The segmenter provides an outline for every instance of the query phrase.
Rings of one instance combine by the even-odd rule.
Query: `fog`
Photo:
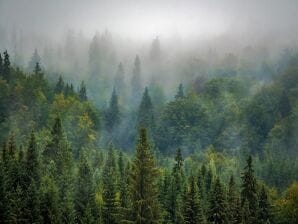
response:
[[[94,71],[96,77],[106,77],[102,87],[110,93],[113,85],[113,80],[120,62],[124,64],[125,76],[127,83],[132,76],[133,62],[137,54],[141,57],[144,85],[154,82],[166,83],[171,91],[180,81],[192,82],[196,76],[210,74],[210,68],[228,62],[237,68],[239,61],[245,60],[256,67],[264,61],[274,61],[285,48],[297,48],[298,32],[297,26],[298,14],[298,2],[294,0],[253,0],[249,1],[229,0],[216,1],[212,0],[154,0],[150,1],[140,0],[50,0],[0,0],[0,49],[9,51],[14,64],[31,72],[28,64],[35,49],[37,49],[42,65],[54,80],[60,74],[78,84],[83,78],[91,83],[91,96],[94,95],[91,78],[92,69],[90,52],[94,46],[97,41],[101,52],[101,61],[100,70]],[[152,42],[156,37],[159,41],[160,49],[158,62],[152,61]]]

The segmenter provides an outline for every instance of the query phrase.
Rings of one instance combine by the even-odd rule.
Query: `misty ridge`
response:
[[[0,223],[41,224],[219,224],[298,224],[298,28],[298,2],[294,0],[183,0],[50,0],[0,0]]]

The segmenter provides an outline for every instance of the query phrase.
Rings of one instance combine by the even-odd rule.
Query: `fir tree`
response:
[[[282,118],[284,118],[289,115],[291,110],[291,106],[286,92],[285,89],[282,93],[282,95],[280,99],[279,106],[280,114]]]
[[[103,191],[102,195],[103,201],[103,216],[102,214],[103,223],[108,224],[113,224],[117,223],[118,213],[118,202],[116,198],[116,170],[115,157],[114,152],[112,147],[110,147],[107,158],[106,163],[104,167],[103,174]]]
[[[26,170],[27,176],[29,183],[32,181],[40,182],[40,168],[39,163],[38,152],[36,143],[35,136],[34,132],[32,130],[30,138],[29,145],[26,156]]]
[[[189,224],[199,224],[204,223],[204,217],[202,207],[199,199],[194,177],[192,174],[189,180],[189,186],[187,192],[185,192],[184,200],[183,202],[184,206],[183,211],[184,223]]]
[[[120,95],[121,93],[121,96],[123,96],[125,88],[125,82],[124,77],[125,79],[125,74],[124,69],[122,64],[121,62],[118,66],[117,73],[116,71],[115,82],[114,80],[115,84],[114,85],[117,90]]]
[[[158,174],[153,155],[152,156],[151,148],[147,139],[146,129],[141,128],[139,133],[139,137],[138,142],[136,148],[136,153],[134,161],[132,167],[130,183],[131,181],[131,194],[133,218],[134,223],[139,224],[148,224],[159,223],[159,208],[157,198],[158,195],[156,182]]]
[[[230,224],[241,224],[241,210],[239,209],[241,206],[240,202],[240,198],[237,191],[233,175],[232,177],[231,175],[229,183],[227,196],[228,208],[227,216]]]
[[[214,184],[210,197],[208,213],[208,221],[211,223],[218,224],[222,224],[227,223],[227,213],[226,207],[225,194],[222,186],[220,182],[219,178],[217,178]]]
[[[242,181],[241,202],[242,207],[244,206],[244,202],[247,201],[249,209],[249,214],[250,220],[248,224],[256,223],[257,219],[257,214],[256,214],[258,209],[257,192],[257,185],[256,180],[254,176],[254,171],[252,167],[252,158],[250,155],[247,160],[247,164],[241,177]]]
[[[0,54],[0,77],[2,75],[3,69],[3,61],[1,53]]]
[[[61,75],[60,75],[57,83],[55,89],[55,93],[58,94],[63,93],[64,91],[65,86],[64,81]]]
[[[270,205],[269,203],[267,194],[264,186],[262,186],[259,198],[259,203],[258,218],[258,222],[262,224],[270,224],[271,222]]]
[[[177,94],[175,95],[175,99],[180,99],[184,97],[184,92],[182,83],[180,83]]]
[[[131,92],[132,90],[131,98],[132,98],[131,100],[133,104],[133,106],[137,105],[139,103],[139,99],[142,92],[142,88],[141,73],[141,64],[139,56],[137,55],[134,62],[133,74],[131,82]]]
[[[77,180],[75,196],[75,206],[77,221],[77,223],[81,223],[83,224],[85,219],[90,219],[90,216],[93,216],[94,212],[94,206],[95,200],[94,195],[94,191],[92,179],[92,173],[89,165],[85,156],[81,155],[79,166],[79,170],[77,176]],[[91,210],[88,212],[86,211]]]
[[[119,125],[120,121],[120,112],[118,104],[118,96],[117,96],[115,88],[114,87],[113,92],[111,98],[109,107],[105,113],[105,126],[106,130],[110,132],[118,125]]]
[[[61,215],[59,209],[59,195],[58,188],[55,183],[51,176],[45,176],[43,179],[41,187],[41,207],[40,205],[42,219],[42,223],[56,224],[61,223],[60,216]]]
[[[143,95],[141,103],[139,107],[138,116],[138,127],[140,127],[148,129],[149,133],[152,134],[155,126],[154,115],[153,107],[151,99],[148,92],[148,88],[146,87],[144,92]]]
[[[4,54],[4,60],[2,74],[3,72],[2,76],[3,74],[3,79],[7,81],[8,82],[9,82],[11,78],[10,69],[11,69],[10,66],[10,62],[9,55],[7,51],[6,51],[2,54]]]
[[[30,61],[28,65],[28,67],[29,71],[33,71],[36,66],[37,62],[39,65],[41,61],[41,58],[38,53],[37,49],[35,49]]]
[[[37,75],[41,75],[41,70],[42,72],[39,62],[37,62],[34,68],[34,74]]]
[[[86,86],[84,82],[85,81],[82,81],[80,87],[78,95],[79,95],[79,99],[82,101],[87,101],[88,97],[87,99],[87,91]]]

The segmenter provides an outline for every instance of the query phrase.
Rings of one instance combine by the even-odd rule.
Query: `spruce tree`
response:
[[[30,223],[39,223],[41,218],[40,215],[40,197],[39,188],[41,180],[40,167],[41,169],[38,156],[38,152],[34,133],[32,130],[31,134],[28,148],[27,150],[25,163],[26,175],[25,177],[27,180],[24,187],[26,191],[25,198],[26,198],[25,215],[24,215],[26,220]]]
[[[77,222],[83,224],[85,219],[91,219],[90,215],[91,216],[93,216],[94,212],[95,197],[94,192],[91,169],[87,161],[87,160],[86,156],[82,155],[81,155],[77,177],[76,189],[75,194],[75,208],[76,212]],[[92,219],[93,220],[94,216]]]
[[[109,107],[105,113],[105,127],[108,132],[109,132],[113,131],[116,126],[119,125],[120,121],[120,112],[118,104],[118,96],[117,96],[115,88],[114,87],[110,102]]]
[[[260,192],[259,201],[258,219],[258,221],[259,223],[264,224],[270,224],[271,222],[270,205],[269,203],[267,194],[264,186],[263,185]]]
[[[41,70],[42,72],[39,62],[37,62],[34,68],[34,73],[37,77],[37,75],[41,75]]]
[[[64,92],[65,84],[63,79],[61,75],[60,75],[57,83],[55,87],[55,93],[58,94],[62,93]]]
[[[38,53],[37,49],[35,49],[30,61],[28,65],[28,67],[29,71],[33,71],[36,66],[37,62],[39,64],[41,62],[41,58]]]
[[[88,97],[87,99],[87,91],[86,86],[84,82],[85,81],[82,81],[80,87],[78,95],[79,95],[79,99],[82,101],[87,101]]]
[[[183,209],[183,213],[184,223],[189,224],[200,224],[205,222],[203,211],[200,200],[198,196],[197,187],[196,189],[195,179],[193,175],[190,176],[188,190],[185,192],[183,204],[184,205]]]
[[[0,78],[2,76],[3,68],[3,61],[2,56],[0,51]]]
[[[240,198],[236,188],[236,186],[233,175],[230,178],[227,195],[228,210],[227,215],[230,224],[241,224],[241,211],[239,208],[241,207]]]
[[[133,218],[133,222],[137,224],[150,224],[159,223],[159,209],[157,197],[158,196],[157,187],[157,183],[158,171],[156,167],[153,155],[147,138],[146,129],[141,128],[139,132],[139,137],[138,142],[136,148],[136,153],[135,158],[132,165],[131,178],[130,180],[131,184],[131,195]]]
[[[11,78],[10,69],[11,69],[10,66],[10,62],[9,55],[7,51],[6,51],[2,54],[4,54],[4,60],[2,74],[3,72],[2,76],[3,74],[3,79],[7,81],[8,82],[9,82]]]
[[[183,84],[181,83],[180,83],[177,94],[175,95],[175,99],[182,99],[184,96]]]
[[[55,224],[61,223],[61,214],[59,210],[59,195],[58,188],[54,181],[52,177],[48,175],[46,175],[43,179],[41,187],[41,207],[40,205],[42,219],[42,223],[46,223]]]
[[[244,169],[244,171],[241,177],[242,181],[241,202],[242,208],[244,205],[245,200],[248,204],[249,211],[249,216],[250,218],[248,224],[256,223],[257,221],[258,200],[257,199],[257,184],[256,180],[254,176],[254,171],[252,165],[252,158],[250,155],[247,160],[247,164]]]
[[[102,195],[103,201],[103,210],[102,219],[104,224],[116,224],[119,217],[118,214],[118,202],[116,198],[117,189],[116,182],[116,175],[117,177],[116,168],[115,157],[114,152],[112,146],[110,146],[110,148],[108,152],[108,156],[103,170],[103,176],[102,174],[103,182],[103,191]]]
[[[141,64],[139,56],[137,55],[134,62],[133,74],[131,82],[131,91],[132,91],[131,95],[131,99],[133,106],[136,106],[139,102],[140,96],[142,93],[142,89],[141,72]]]
[[[210,195],[209,205],[208,212],[208,221],[211,223],[218,224],[222,224],[227,223],[227,213],[226,206],[225,193],[221,184],[219,178],[217,178],[214,184],[212,191]]]
[[[146,87],[144,91],[141,103],[139,107],[138,114],[138,127],[145,128],[149,131],[150,135],[153,134],[154,129],[155,125],[154,116],[154,112],[152,102],[148,92],[148,88]]]
[[[123,96],[125,88],[125,82],[124,77],[125,79],[125,74],[124,69],[122,64],[121,62],[118,66],[118,67],[115,77],[114,86],[117,90],[120,95]]]

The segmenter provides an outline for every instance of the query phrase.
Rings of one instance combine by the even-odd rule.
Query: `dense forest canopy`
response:
[[[183,4],[173,0],[172,18],[179,29],[174,33],[168,20],[160,19],[168,15],[167,8],[171,2],[167,0],[150,4],[143,1],[133,6],[130,1],[124,1],[115,6],[103,1],[74,1],[72,6],[67,0],[48,2],[42,8],[39,1],[31,0],[26,3],[14,0],[0,2],[0,223],[94,223],[113,224],[124,223],[151,224],[155,223],[174,224],[298,224],[298,53],[294,11],[298,4],[293,1],[277,1],[269,7],[264,1],[247,3],[247,12],[239,18],[240,3],[224,1],[215,7],[211,1],[187,1]],[[194,20],[207,19],[210,23],[187,23],[183,10],[193,16]],[[28,12],[40,17],[37,21],[25,16]],[[52,25],[60,18],[66,19],[56,26]],[[141,11],[146,7],[152,10],[152,14]],[[94,20],[102,18],[96,29]],[[87,24],[89,20],[91,24],[80,32],[81,27]],[[90,9],[88,16],[80,9]],[[261,24],[251,24],[252,17]],[[154,15],[156,19],[148,20],[148,15]],[[140,25],[149,25],[148,29],[141,28]],[[72,29],[61,29],[61,24]],[[104,21],[111,26],[105,29]],[[143,17],[133,10],[143,12]],[[273,11],[266,14],[268,7]],[[140,18],[134,22],[136,14]],[[80,16],[80,22],[74,15]],[[149,24],[156,24],[155,29]]]

